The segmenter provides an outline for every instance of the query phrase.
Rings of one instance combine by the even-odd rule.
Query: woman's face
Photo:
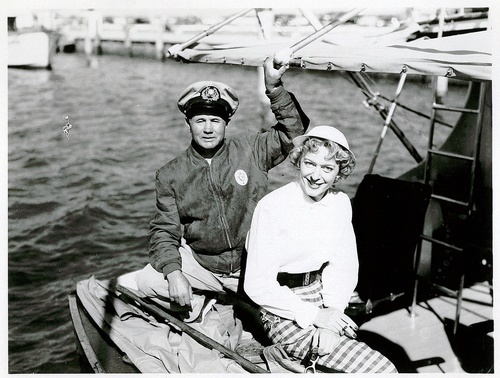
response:
[[[303,191],[314,200],[318,201],[322,199],[328,189],[332,187],[339,172],[339,167],[335,159],[326,159],[329,153],[328,149],[324,146],[320,146],[316,152],[309,151],[303,156],[300,165],[300,184]]]

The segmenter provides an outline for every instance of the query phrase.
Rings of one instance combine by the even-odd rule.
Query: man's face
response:
[[[188,120],[188,125],[194,142],[204,149],[210,151],[217,148],[223,141],[225,137],[225,133],[227,122],[219,116],[211,115],[197,115]]]

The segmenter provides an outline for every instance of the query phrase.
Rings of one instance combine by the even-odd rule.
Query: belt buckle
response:
[[[310,272],[306,272],[304,275],[303,282],[303,286],[306,286],[310,284]]]

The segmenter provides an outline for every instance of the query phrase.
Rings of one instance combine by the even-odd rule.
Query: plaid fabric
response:
[[[317,363],[318,365],[327,367],[331,369],[348,373],[397,373],[395,366],[384,356],[380,353],[372,349],[364,343],[342,336],[341,341],[331,354],[320,357]]]
[[[350,339],[345,336],[341,336],[341,341],[331,354],[320,357],[317,364],[335,370],[350,373],[393,373],[397,372],[395,366],[383,355],[367,346],[365,343]],[[261,309],[261,316],[264,326],[266,332],[273,344],[280,344],[289,356],[298,360],[304,360],[310,351],[312,339],[316,328],[312,325],[304,329],[298,326],[294,321],[277,316],[263,309]],[[304,301],[314,303],[323,308],[323,301],[321,296],[322,284],[320,280],[317,280],[310,285],[291,289],[296,294]]]
[[[315,327],[312,325],[305,329],[298,326],[294,321],[277,316],[263,309],[262,312],[262,319],[264,324],[264,328],[274,345],[279,343],[289,356],[300,360],[304,359],[309,351]],[[309,285],[290,289],[304,301],[314,303],[321,307],[323,302],[321,296],[322,284],[319,279]]]

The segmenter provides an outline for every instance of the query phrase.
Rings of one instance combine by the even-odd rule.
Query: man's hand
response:
[[[324,309],[320,309],[313,323],[316,327],[328,329],[336,332],[341,335],[345,335],[352,338],[356,337],[355,333],[358,328],[356,324],[346,315],[341,311],[337,309],[333,308],[326,308]]]
[[[167,279],[169,287],[169,299],[172,301],[177,303],[182,306],[191,306],[191,301],[193,298],[192,290],[191,286],[189,282],[180,270],[175,270],[167,275]]]
[[[288,64],[288,60],[282,58],[278,58],[274,55],[270,55],[272,56],[267,57],[264,63],[264,71],[265,85],[267,92],[271,93],[276,88],[282,85],[281,79],[283,75],[289,67]]]

